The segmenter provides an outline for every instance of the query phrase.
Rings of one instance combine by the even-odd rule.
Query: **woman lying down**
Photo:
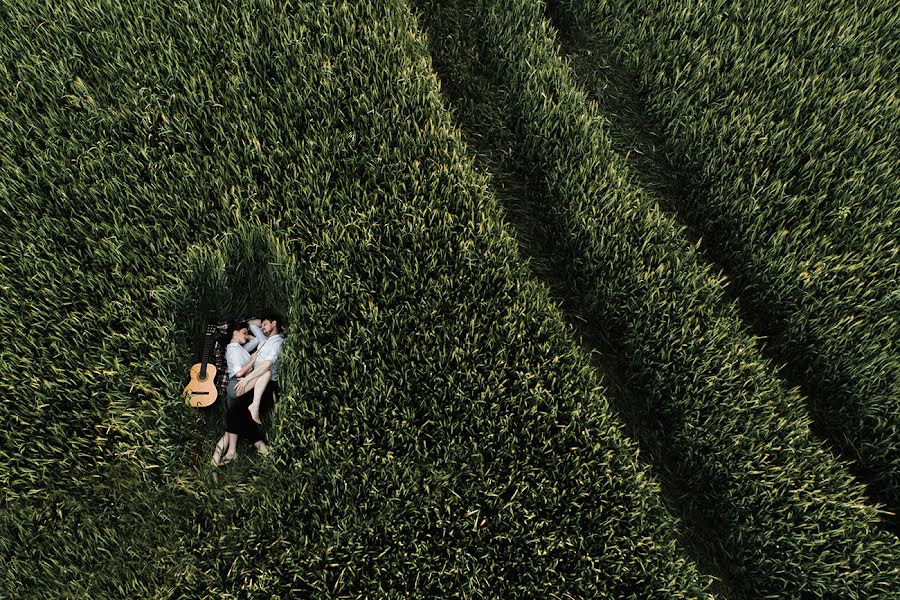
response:
[[[262,319],[230,322],[227,331],[226,361],[229,375],[225,421],[225,433],[217,442],[212,462],[216,466],[222,466],[236,459],[237,443],[240,435],[250,441],[262,456],[268,453],[260,426],[262,422],[260,416],[262,409],[271,407],[274,392],[278,392],[278,361],[283,345],[283,338],[281,332],[283,321],[279,314],[266,314]]]

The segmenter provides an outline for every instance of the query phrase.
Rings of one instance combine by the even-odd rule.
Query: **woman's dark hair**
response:
[[[234,332],[248,327],[248,323],[245,321],[231,321],[228,325],[225,338],[225,343],[226,345],[231,342]]]

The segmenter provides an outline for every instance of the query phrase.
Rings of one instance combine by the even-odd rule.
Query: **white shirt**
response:
[[[278,358],[281,352],[283,344],[283,338],[280,333],[265,339],[257,354],[256,363],[259,364],[267,360],[272,360],[271,371],[271,381],[278,381]]]
[[[250,324],[249,326],[260,345],[259,344],[256,360],[257,365],[267,360],[272,360],[271,371],[271,381],[278,381],[278,357],[281,353],[283,342],[283,338],[280,333],[269,337],[265,336],[260,326],[255,324]]]
[[[226,348],[226,360],[228,369],[229,377],[234,377],[239,370],[250,361],[250,353],[260,342],[260,335],[262,335],[262,340],[266,339],[261,330],[255,339],[250,341],[243,345],[236,342],[229,343]],[[259,326],[251,325],[251,329]]]

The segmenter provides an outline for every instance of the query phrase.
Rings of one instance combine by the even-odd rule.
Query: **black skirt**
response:
[[[249,409],[253,399],[253,389],[248,390],[240,397],[235,397],[235,387],[238,383],[237,378],[231,377],[228,383],[226,395],[227,400],[225,422],[227,432],[236,434],[252,444],[260,440],[265,441],[265,435],[260,426],[252,420]],[[278,383],[270,380],[261,399],[260,416],[262,420],[274,404],[274,393],[278,391]]]

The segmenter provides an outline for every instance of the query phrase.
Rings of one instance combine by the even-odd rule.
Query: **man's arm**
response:
[[[268,338],[263,332],[259,325],[251,321],[248,325],[257,343],[252,348],[248,348],[248,351],[254,348],[258,349],[262,347],[262,344],[266,342]]]
[[[254,336],[250,337],[254,338],[242,345],[242,346],[246,351],[250,352],[257,348],[260,342],[260,339]]]

